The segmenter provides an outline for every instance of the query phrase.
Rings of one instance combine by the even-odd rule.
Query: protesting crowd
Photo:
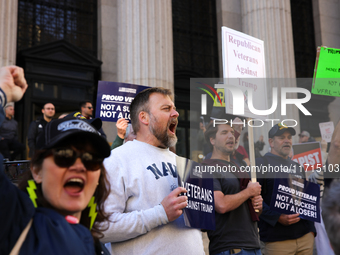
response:
[[[130,105],[131,123],[124,119],[117,120],[117,136],[110,146],[102,128],[102,121],[98,118],[92,118],[93,105],[88,101],[82,102],[79,111],[54,119],[55,109],[53,103],[46,103],[42,110],[42,117],[32,122],[27,133],[30,157],[30,170],[17,186],[8,181],[2,165],[0,169],[0,197],[3,204],[0,211],[0,254],[196,254],[204,254],[203,232],[209,237],[209,255],[247,254],[284,255],[289,254],[340,254],[339,234],[340,230],[340,182],[326,172],[316,171],[307,177],[302,165],[291,159],[293,137],[298,134],[295,129],[281,124],[273,125],[266,137],[262,136],[255,142],[256,166],[260,169],[270,166],[284,166],[285,172],[270,172],[259,176],[257,181],[252,181],[249,172],[239,170],[249,165],[249,139],[243,139],[244,147],[240,145],[242,129],[235,125],[210,123],[201,130],[201,143],[209,148],[201,165],[208,166],[232,167],[237,171],[215,172],[212,176],[215,217],[214,229],[199,229],[186,226],[183,211],[188,205],[188,190],[179,185],[174,148],[177,142],[176,130],[179,114],[176,110],[170,90],[158,87],[153,87],[138,93]],[[18,125],[13,118],[14,111],[11,103],[19,101],[23,96],[28,86],[22,68],[14,66],[0,68],[0,148],[2,152],[0,161],[16,159],[23,149],[23,145],[18,142],[16,132]],[[271,201],[279,178],[281,187],[290,181],[303,185],[313,181],[318,188],[317,196],[322,198],[320,222],[315,222],[306,218],[300,210],[282,214],[272,208]],[[324,147],[325,167],[340,165],[340,123],[335,129],[329,151]],[[313,141],[308,131],[299,133],[300,143]],[[270,152],[263,153],[264,144],[269,144]],[[306,200],[314,198],[302,192]]]

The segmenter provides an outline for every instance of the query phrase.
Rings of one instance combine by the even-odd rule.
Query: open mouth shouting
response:
[[[80,194],[83,191],[85,183],[84,179],[79,177],[71,177],[73,178],[69,178],[64,185],[64,188],[67,194],[71,196],[76,196]]]
[[[172,119],[168,125],[168,128],[169,132],[173,135],[175,135],[176,131],[176,126],[177,128],[178,121],[177,119],[173,119],[173,121]]]

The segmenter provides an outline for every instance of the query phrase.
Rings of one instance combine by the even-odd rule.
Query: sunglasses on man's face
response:
[[[68,167],[72,166],[75,162],[77,158],[80,158],[86,169],[86,170],[93,171],[99,170],[101,166],[104,159],[88,152],[80,152],[70,148],[61,148],[57,149],[54,149],[53,151],[54,163],[60,167]]]
[[[93,109],[93,107],[86,107],[89,109]]]

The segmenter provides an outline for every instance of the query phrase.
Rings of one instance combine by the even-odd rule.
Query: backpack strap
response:
[[[22,232],[16,243],[11,252],[10,255],[18,255],[22,246],[22,245],[26,238],[28,232],[31,227],[33,221],[33,217],[29,222],[25,228]]]

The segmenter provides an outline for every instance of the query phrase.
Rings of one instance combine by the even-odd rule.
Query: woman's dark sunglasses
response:
[[[80,152],[70,148],[58,148],[60,149],[56,149],[52,150],[55,164],[59,166],[60,167],[68,167],[72,166],[75,162],[77,158],[80,158],[86,169],[90,171],[94,171],[99,170],[102,164],[104,159],[88,152]]]

